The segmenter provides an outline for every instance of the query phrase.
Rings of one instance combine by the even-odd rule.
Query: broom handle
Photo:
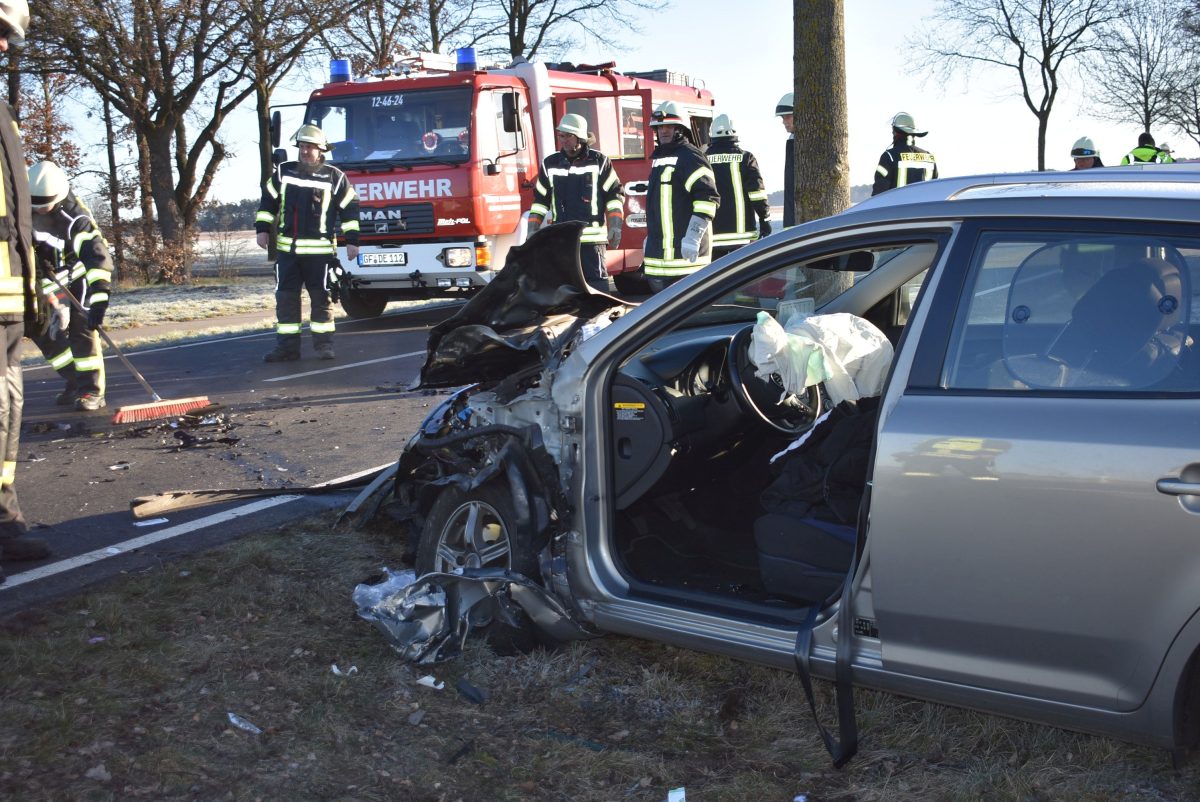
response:
[[[143,376],[132,364],[120,350],[107,332],[101,327],[95,328],[108,345],[116,354],[125,366],[151,397],[151,402],[158,402],[162,400]],[[50,271],[49,275],[56,285],[64,292],[74,308],[81,314],[87,315],[87,311],[69,289],[60,281],[55,273]]]

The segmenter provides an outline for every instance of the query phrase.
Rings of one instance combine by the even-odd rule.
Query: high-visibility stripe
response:
[[[256,215],[255,221],[270,224],[274,222],[275,218],[275,214],[268,211],[259,211]]]
[[[766,190],[756,190],[749,193],[747,197],[753,202],[765,200],[768,200],[768,194]]]
[[[716,203],[712,201],[702,200],[695,200],[692,205],[692,209],[695,214],[706,216],[710,218],[714,217],[716,213],[717,207]]]
[[[706,176],[715,182],[715,177],[711,169],[707,167],[700,167],[691,174],[684,183],[685,189],[690,192],[695,182]]]
[[[90,298],[92,304],[103,302],[107,302],[109,299],[109,293],[105,292],[99,292],[92,294],[91,299]]]
[[[335,322],[331,320],[332,321],[324,322],[310,321],[310,330],[314,333],[331,333],[335,331]]]
[[[543,218],[547,217],[550,211],[548,207],[538,203],[533,203],[530,208],[530,215],[539,215]]]
[[[888,175],[888,170],[882,165],[877,165],[876,171],[878,175],[885,177]]]
[[[72,352],[68,346],[60,353],[49,358],[48,362],[53,369],[60,370],[70,364],[74,358]]]
[[[86,279],[89,284],[93,284],[99,281],[107,282],[111,282],[111,270],[100,268],[94,268],[85,270]]]
[[[103,356],[88,356],[86,357],[80,357],[75,359],[75,369],[79,372],[92,372],[100,370],[103,364]]]
[[[287,185],[294,185],[300,187],[308,188],[325,192],[331,192],[334,188],[334,182],[329,180],[309,179],[289,174],[282,177],[282,182],[285,192]]]
[[[15,480],[16,466],[16,462],[4,460],[2,469],[0,469],[0,486],[5,486],[13,484]],[[0,192],[0,195],[5,194]]]
[[[356,232],[360,231],[360,228],[358,220],[353,219],[349,220],[342,220],[341,225],[342,233],[345,234],[349,232]]]
[[[607,242],[606,226],[602,225],[587,225],[582,231],[580,237],[580,242]]]
[[[298,323],[283,323],[281,322],[277,324],[276,330],[278,334],[285,335],[299,334],[301,330],[301,325]]]
[[[713,234],[712,241],[714,245],[746,244],[758,238],[756,233],[743,231],[719,234]]]
[[[674,258],[674,240],[672,206],[672,190],[671,179],[675,166],[668,166],[663,171],[660,179],[661,183],[660,198],[660,219],[662,227],[663,258],[669,260]]]

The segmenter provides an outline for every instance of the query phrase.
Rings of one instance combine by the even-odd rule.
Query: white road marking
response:
[[[265,379],[264,382],[275,382],[318,375],[387,361],[425,355],[427,351],[419,351],[368,360],[299,373]]]
[[[254,501],[236,508],[101,548],[47,565],[10,575],[5,583],[0,585],[0,592],[116,556],[163,541],[233,520],[303,498],[299,495],[286,495]],[[339,477],[317,485],[321,486],[354,479],[390,467],[390,463]]]

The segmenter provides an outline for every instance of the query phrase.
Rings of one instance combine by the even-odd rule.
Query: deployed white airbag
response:
[[[881,330],[865,319],[848,313],[791,317],[787,330],[767,312],[760,312],[751,337],[750,356],[759,376],[779,375],[786,392],[798,394],[808,387],[823,382],[832,404],[880,395],[894,354],[891,344]]]

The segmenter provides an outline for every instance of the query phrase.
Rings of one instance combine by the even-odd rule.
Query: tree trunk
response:
[[[119,183],[115,153],[115,137],[110,104],[106,97],[103,104],[103,112],[106,135],[106,145],[109,173],[108,178],[111,219],[109,237],[113,244],[113,255],[118,271],[123,270],[124,262],[124,249],[120,213]]]
[[[1047,134],[1049,119],[1049,112],[1045,112],[1037,115],[1038,123],[1037,143],[1038,157],[1038,171],[1044,171],[1046,167],[1045,155]]]
[[[794,93],[796,154],[795,165],[796,222],[800,223],[838,213],[848,207],[850,202],[848,158],[848,139],[843,0],[794,0]]]

